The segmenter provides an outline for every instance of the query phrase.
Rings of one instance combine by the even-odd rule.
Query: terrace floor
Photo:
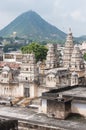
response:
[[[79,122],[75,121],[74,122],[69,120],[58,120],[54,118],[50,118],[45,115],[46,114],[36,112],[34,109],[28,108],[16,107],[0,106],[0,118],[6,118],[19,119],[17,120],[22,121],[26,122],[25,121],[32,124],[39,125],[39,126],[41,125],[52,128],[64,130],[86,130],[86,124],[84,123]]]

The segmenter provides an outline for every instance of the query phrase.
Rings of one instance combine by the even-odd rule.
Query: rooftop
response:
[[[59,96],[60,95],[64,96],[62,97],[67,97],[74,98],[80,100],[81,100],[81,99],[85,101],[86,99],[86,85],[82,86],[84,85],[80,86],[76,85],[77,86],[69,86],[65,88],[56,89],[46,92],[42,94],[42,97],[50,97],[48,98],[52,97],[55,98]]]
[[[46,74],[50,73],[54,73],[57,74],[58,73],[59,75],[59,72],[62,74],[66,73],[69,74],[69,69],[67,68],[61,67],[63,68],[60,67],[58,68],[53,68],[46,71]]]
[[[50,118],[48,117],[44,114],[35,112],[32,110],[28,108],[14,107],[6,107],[0,106],[0,117],[6,118],[4,117],[10,118],[8,117],[12,118],[20,120],[18,121],[23,121],[28,123],[31,124],[36,125],[43,126],[56,129],[67,130],[86,130],[86,125],[85,123],[75,122],[67,120],[58,120],[54,118]]]
[[[13,62],[9,63],[11,62],[5,62],[1,61],[0,64],[0,68],[2,68],[6,65],[7,65],[11,68],[12,68],[16,69],[20,67],[21,63]]]
[[[67,96],[74,97],[80,99],[81,98],[86,99],[86,87],[79,87],[75,88],[62,92],[59,93],[63,95],[63,96]]]

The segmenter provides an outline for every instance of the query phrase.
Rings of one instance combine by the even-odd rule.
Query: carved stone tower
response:
[[[75,44],[74,48],[71,58],[71,66],[70,70],[73,71],[83,71],[85,69],[83,57],[81,52],[78,46],[76,45]]]
[[[57,49],[57,45],[55,44],[47,44],[48,48],[48,50],[46,60],[46,68],[49,69],[58,67],[59,62],[58,59]]]
[[[63,56],[63,66],[66,67],[70,67],[71,57],[74,46],[73,43],[73,38],[72,33],[70,28],[69,31],[65,44]]]

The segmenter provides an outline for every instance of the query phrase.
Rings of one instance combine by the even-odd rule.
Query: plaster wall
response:
[[[36,97],[37,97],[37,86],[35,84],[31,84],[30,87],[30,96],[31,98]]]
[[[77,113],[82,115],[86,117],[86,104],[85,103],[81,103],[77,102],[79,103],[75,102],[73,103],[72,104],[71,109],[72,113]]]
[[[41,111],[46,114],[47,112],[47,100],[46,99],[42,99],[42,104]]]

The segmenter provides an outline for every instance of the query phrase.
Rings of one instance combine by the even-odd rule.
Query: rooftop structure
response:
[[[69,30],[64,49],[63,59],[64,67],[60,67],[59,64],[59,60],[58,56],[57,45],[52,44],[48,44],[49,49],[47,55],[46,61],[42,63],[43,62],[36,63],[35,55],[33,53],[29,54],[22,54],[18,53],[16,54],[12,54],[12,53],[4,55],[5,56],[6,56],[4,60],[8,60],[6,61],[0,62],[0,96],[4,98],[5,97],[9,97],[11,102],[10,105],[15,105],[9,108],[8,106],[8,111],[4,111],[3,108],[0,107],[0,114],[2,117],[5,113],[5,116],[14,117],[18,116],[17,119],[24,121],[28,124],[28,127],[33,126],[33,129],[50,128],[53,130],[56,129],[61,129],[63,130],[68,129],[72,126],[70,122],[70,127],[68,126],[62,125],[58,123],[60,121],[55,119],[56,118],[65,119],[71,113],[75,112],[86,116],[82,111],[83,110],[81,109],[86,107],[84,97],[85,93],[85,89],[86,88],[82,87],[82,90],[78,92],[78,90],[81,88],[77,85],[84,85],[86,84],[85,73],[85,69],[82,55],[79,48],[76,46],[74,47],[73,43],[73,39],[72,35],[71,30]],[[22,105],[29,107],[29,108],[34,107],[34,111],[27,108],[21,108],[16,106],[24,106]],[[74,125],[73,129],[77,130],[79,127],[78,128],[76,124],[76,129]],[[3,99],[0,103],[2,104]],[[37,112],[38,108],[39,106],[39,112],[38,110]],[[42,97],[42,100],[39,98]],[[83,111],[86,113],[86,110]],[[77,94],[79,95],[81,96],[77,96]],[[46,125],[43,124],[46,123]],[[67,93],[69,92],[70,94]],[[53,122],[55,121],[56,123]],[[66,124],[67,125],[68,121]]]

